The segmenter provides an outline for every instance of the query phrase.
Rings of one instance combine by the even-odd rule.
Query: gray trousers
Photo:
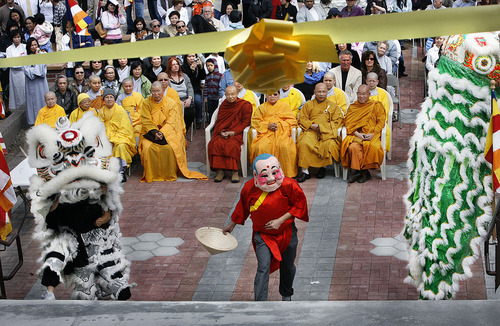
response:
[[[254,239],[256,247],[256,254],[258,262],[257,270],[254,283],[254,287],[255,301],[267,301],[270,270],[270,266],[272,257],[271,251],[262,238],[259,232],[256,232]],[[283,296],[293,296],[293,281],[295,276],[296,270],[294,262],[296,257],[297,245],[298,244],[297,231],[295,224],[292,224],[293,231],[290,244],[282,255],[282,260],[280,266],[280,278],[279,293]]]

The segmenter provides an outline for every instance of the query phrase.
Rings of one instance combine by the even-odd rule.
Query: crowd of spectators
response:
[[[73,20],[68,20],[65,1],[49,0],[3,0],[0,10],[0,54],[7,57],[15,57],[45,52],[59,51],[120,43],[126,41],[135,42],[203,33],[245,28],[265,18],[302,22],[344,18],[356,16],[389,14],[417,10],[432,10],[476,5],[475,0],[416,0],[370,0],[366,1],[346,0],[280,0],[214,0],[148,0],[146,17],[143,0],[125,1],[128,5],[124,11],[122,0],[78,0],[79,5],[94,21],[84,32],[77,33]],[[169,88],[177,92],[182,107],[185,126],[188,130],[193,124],[198,129],[202,125],[203,107],[207,113],[204,117],[209,120],[224,95],[226,87],[235,83],[223,53],[194,53],[183,56],[164,57],[155,54],[152,46],[151,57],[102,61],[97,58],[87,63],[77,62],[68,62],[65,68],[66,74],[57,77],[53,90],[59,104],[68,116],[79,107],[78,95],[86,93],[91,101],[91,106],[97,113],[104,104],[103,94],[111,92],[118,98],[122,99],[132,93],[140,95],[143,101],[150,96],[152,84],[157,81],[161,83],[166,95]],[[385,89],[387,84],[387,74],[405,76],[401,42],[396,39],[380,42],[336,44],[340,58],[340,64],[325,62],[309,62],[304,73],[305,82],[293,86],[302,91],[308,101],[312,96],[316,85],[323,81],[325,73],[329,71],[335,76],[336,86],[347,93],[351,102],[355,101],[357,88],[366,81],[367,75],[372,72],[378,75],[378,86]],[[46,64],[24,67],[14,67],[3,70],[0,79],[3,91],[3,100],[8,116],[10,111],[25,106],[29,125],[33,125],[38,112],[43,106],[48,89]],[[432,70],[438,60],[443,39],[438,37],[429,52],[427,68]],[[126,79],[128,87],[126,93],[123,83]],[[133,107],[130,116],[140,108]]]

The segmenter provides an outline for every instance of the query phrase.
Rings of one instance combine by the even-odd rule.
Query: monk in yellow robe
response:
[[[379,79],[377,74],[373,72],[368,73],[366,78],[366,82],[370,90],[370,99],[375,100],[381,102],[383,106],[386,113],[386,125],[389,117],[390,109],[390,104],[388,96],[390,96],[388,92],[378,86]],[[391,147],[391,129],[389,123],[386,134],[386,151],[389,152]]]
[[[132,161],[132,157],[137,154],[136,143],[131,121],[126,111],[114,101],[116,95],[112,89],[107,88],[103,91],[104,105],[97,116],[104,122],[108,139],[113,145],[113,156],[121,159],[122,169],[128,166]]]
[[[163,91],[163,95],[172,99],[176,104],[176,110],[181,120],[184,121],[183,106],[179,96],[176,90],[170,87],[169,86],[169,77],[167,73],[163,72],[162,72],[158,74],[157,79],[161,82]],[[185,136],[186,132],[186,127],[184,122],[183,124],[183,133]]]
[[[162,85],[158,80],[152,84],[151,91],[151,95],[143,103],[141,112],[142,128],[142,134],[140,140],[139,150],[141,157],[141,162],[144,167],[144,172],[141,182],[163,181],[176,181],[178,169],[182,175],[187,178],[193,178],[203,180],[209,180],[206,176],[199,172],[191,171],[187,168],[187,160],[185,146],[185,138],[183,132],[184,121],[179,118],[175,101],[168,97],[163,95],[163,90]]]
[[[294,88],[289,85],[284,87],[279,91],[280,97],[279,101],[285,103],[289,105],[296,118],[298,117],[299,112],[302,107],[304,103],[302,101],[302,97],[298,90]]]
[[[132,78],[128,77],[122,81],[122,85],[123,93],[119,94],[117,98],[117,103],[123,107],[128,113],[132,121],[134,132],[134,136],[137,141],[140,136],[142,128],[141,119],[141,109],[143,100],[144,100],[141,94],[133,91],[133,82]]]
[[[54,92],[49,91],[45,95],[45,99],[46,105],[39,111],[35,122],[35,126],[42,124],[46,124],[54,128],[59,117],[66,117],[66,113],[62,107],[56,104],[57,99]]]
[[[81,119],[84,114],[89,111],[94,113],[95,117],[96,116],[98,115],[95,109],[91,107],[91,101],[89,96],[85,93],[80,93],[77,98],[78,107],[77,109],[72,111],[69,118],[70,122],[73,123]]]
[[[236,88],[238,93],[238,98],[245,100],[251,103],[252,107],[252,113],[255,112],[256,108],[257,108],[257,104],[254,93],[251,91],[244,88],[242,84],[241,84],[235,80],[233,81]]]
[[[345,124],[347,136],[342,142],[341,153],[342,164],[344,168],[351,168],[349,180],[350,183],[356,182],[363,183],[372,178],[368,169],[377,169],[383,161],[384,155],[381,143],[381,132],[385,125],[386,116],[385,111],[381,103],[370,99],[370,93],[368,85],[362,85],[358,88],[357,95],[357,101],[351,104],[345,118]]]
[[[251,121],[251,127],[257,131],[257,136],[253,140],[251,148],[251,162],[259,155],[265,153],[273,155],[277,157],[281,164],[282,169],[286,177],[295,177],[297,174],[297,154],[296,145],[291,136],[293,127],[297,127],[297,121],[295,116],[288,104],[279,100],[280,96],[278,92],[267,96],[268,101],[258,107],[253,114]]]
[[[324,74],[323,81],[327,87],[328,90],[327,99],[336,104],[342,109],[343,116],[345,116],[346,112],[348,108],[348,103],[346,102],[346,98],[343,91],[339,88],[335,87],[335,75],[329,71]]]
[[[340,135],[337,130],[342,126],[342,112],[339,106],[327,99],[327,86],[323,83],[318,83],[315,87],[314,95],[315,99],[307,102],[301,110],[298,123],[302,130],[297,143],[298,153],[298,164],[303,170],[297,178],[297,182],[303,182],[311,177],[308,168],[311,167],[319,168],[318,172],[316,176],[320,179],[325,177],[326,170],[325,167],[340,159]]]

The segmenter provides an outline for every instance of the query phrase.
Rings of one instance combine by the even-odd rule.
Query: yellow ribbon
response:
[[[250,212],[256,211],[262,204],[266,197],[267,197],[268,193],[268,192],[263,191],[263,192],[259,197],[253,206],[250,207]]]
[[[294,35],[294,23],[278,20],[264,19],[258,23],[240,33],[229,41],[226,50],[226,57],[234,79],[243,84],[245,88],[260,92],[273,92],[286,85],[303,82],[307,61],[321,61],[338,62],[337,53],[329,35]]]
[[[307,39],[311,35],[329,36],[332,43],[346,43],[395,39],[419,38],[432,36],[461,34],[494,31],[500,30],[500,6],[496,5],[436,10],[345,18],[303,23],[293,25],[293,40],[298,41],[298,37]],[[103,60],[127,57],[147,57],[157,55],[168,56],[204,52],[224,52],[229,41],[234,37],[242,38],[239,33],[251,33],[247,30],[240,30],[201,34],[128,43],[35,55],[4,59],[0,59],[0,68],[15,66],[85,61],[97,59]],[[330,54],[321,47],[311,49],[315,55],[323,56],[313,60],[326,61]],[[297,55],[302,51],[312,51],[301,46]]]

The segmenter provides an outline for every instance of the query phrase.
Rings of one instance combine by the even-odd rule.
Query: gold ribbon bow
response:
[[[248,89],[259,92],[274,92],[284,86],[303,82],[307,61],[319,61],[338,62],[337,52],[331,39],[328,35],[294,35],[294,23],[285,21],[263,19],[263,20],[230,39],[226,48],[226,57],[234,79]]]

